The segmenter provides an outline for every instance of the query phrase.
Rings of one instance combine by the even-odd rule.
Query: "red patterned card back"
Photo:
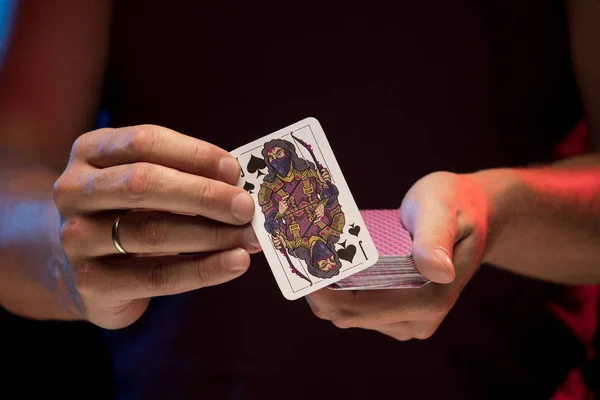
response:
[[[403,257],[410,255],[412,251],[412,240],[410,234],[404,227],[400,218],[400,213],[397,208],[392,210],[361,210],[361,214],[368,230],[374,242],[380,257],[398,256]]]

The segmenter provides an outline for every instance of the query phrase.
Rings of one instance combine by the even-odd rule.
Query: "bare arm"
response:
[[[0,74],[0,221],[0,304],[8,310],[27,317],[46,319],[78,318],[65,292],[61,268],[65,260],[59,241],[59,215],[52,200],[52,186],[65,165],[74,139],[91,128],[99,97],[106,55],[110,13],[110,0],[83,2],[76,0],[63,0],[51,2],[40,0],[23,2],[18,5],[14,29]]]
[[[379,331],[398,340],[427,339],[434,333],[454,305],[464,287],[482,261],[534,278],[568,284],[600,284],[600,54],[597,47],[600,40],[600,0],[570,0],[569,13],[574,65],[596,153],[585,156],[576,157],[542,168],[520,169],[491,169],[465,175],[442,172],[433,173],[417,181],[402,200],[401,220],[413,236],[413,259],[419,271],[433,282],[417,290],[373,290],[343,291],[321,290],[310,294],[307,298],[314,313],[319,317],[331,321],[340,328],[360,328]]]
[[[484,260],[507,269],[537,278],[564,283],[600,283],[600,52],[597,47],[600,42],[600,2],[596,0],[571,0],[569,4],[569,17],[573,63],[584,107],[594,153],[565,160],[545,168],[517,170],[497,170],[483,171],[473,175],[476,181],[481,182],[491,199],[490,235]]]
[[[170,295],[225,283],[244,274],[250,263],[249,252],[261,251],[250,223],[255,208],[251,195],[234,185],[240,174],[238,162],[226,151],[212,144],[163,127],[150,125],[92,130],[106,59],[111,4],[109,0],[95,1],[66,0],[54,2],[40,1],[23,2],[0,88],[0,149],[3,153],[0,164],[0,300],[3,307],[16,314],[35,319],[84,319],[104,328],[117,329],[131,324],[143,315],[152,297]],[[119,239],[123,248],[135,257],[120,256],[111,238],[112,224],[119,215]]]

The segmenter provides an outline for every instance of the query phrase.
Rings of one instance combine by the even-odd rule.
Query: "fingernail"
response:
[[[251,196],[246,192],[241,192],[234,196],[232,203],[232,213],[237,220],[242,223],[246,223],[250,222],[254,214],[255,208],[254,202]]]
[[[241,249],[236,249],[223,253],[222,257],[222,261],[225,268],[233,272],[238,272],[246,269],[248,265],[248,254],[245,250]]]
[[[440,271],[444,276],[440,277],[445,281],[439,283],[448,283],[452,282],[455,278],[455,272],[453,264],[447,251],[440,247],[435,249],[434,249],[433,253],[436,258],[440,261],[445,268]]]
[[[252,247],[254,249],[260,249],[261,247],[260,242],[259,242],[257,237],[252,226],[249,226],[245,228],[244,233],[244,242],[248,245]]]
[[[223,157],[219,163],[219,180],[230,183],[234,183],[238,180],[240,173],[240,169],[239,164],[237,160],[231,157]]]

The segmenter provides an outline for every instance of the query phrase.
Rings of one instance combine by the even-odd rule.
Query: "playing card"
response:
[[[378,252],[350,191],[320,123],[315,118],[307,118],[232,151],[231,154],[237,158],[241,167],[241,174],[237,185],[250,193],[255,200],[256,210],[252,225],[279,287],[285,298],[295,300],[374,265],[378,259]]]

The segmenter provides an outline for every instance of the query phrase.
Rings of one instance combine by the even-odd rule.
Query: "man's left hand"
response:
[[[409,190],[401,205],[401,219],[413,237],[413,256],[416,266],[422,274],[433,282],[419,289],[378,290],[366,291],[335,291],[324,288],[306,297],[316,317],[332,321],[338,328],[360,328],[378,331],[399,340],[428,339],[436,330],[455,303],[460,293],[479,265],[483,256],[488,230],[489,200],[477,183],[466,175],[439,172],[428,175],[420,180]]]

